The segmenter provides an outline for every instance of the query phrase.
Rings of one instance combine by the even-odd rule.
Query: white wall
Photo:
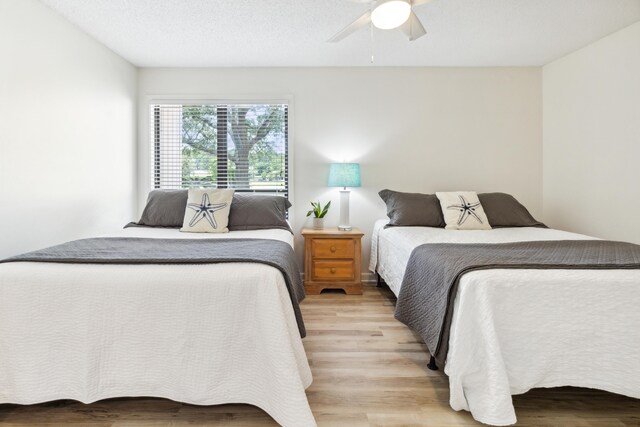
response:
[[[384,188],[406,191],[432,192],[438,190],[504,191],[514,194],[537,216],[541,215],[542,200],[541,105],[541,76],[539,68],[329,68],[157,69],[139,69],[139,160],[139,192],[141,205],[149,188],[149,169],[148,102],[150,97],[200,95],[210,98],[293,97],[292,122],[294,153],[294,185],[292,214],[298,252],[303,248],[298,231],[304,224],[309,200],[333,201],[334,207],[328,216],[328,225],[337,225],[339,214],[339,192],[326,186],[329,162],[345,160],[361,163],[363,188],[353,189],[351,196],[351,223],[366,232],[363,266],[368,266],[369,239],[375,219],[386,217],[384,205],[376,193]]]
[[[136,68],[94,40],[36,0],[1,0],[0,5],[0,258],[25,251],[76,238],[98,234],[119,227],[135,216],[135,139]]]
[[[640,243],[640,131],[640,22],[624,29],[549,64],[543,67],[543,111],[544,218],[551,226],[593,235],[604,238],[630,241]]]

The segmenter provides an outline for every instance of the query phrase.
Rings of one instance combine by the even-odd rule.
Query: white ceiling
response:
[[[257,66],[369,66],[371,44],[369,31],[363,30],[336,44],[326,43],[327,39],[362,14],[369,6],[352,0],[41,0],[101,42],[137,66],[152,67]],[[375,30],[375,65],[390,66],[538,66],[549,62],[628,25],[640,20],[640,0],[435,0],[414,9],[429,32],[426,36],[413,42],[408,42],[398,30]]]

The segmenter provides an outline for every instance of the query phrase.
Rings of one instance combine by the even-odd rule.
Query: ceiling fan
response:
[[[380,29],[393,29],[399,27],[408,37],[411,42],[426,34],[426,30],[412,8],[429,2],[432,0],[354,0],[360,3],[366,3],[370,4],[370,10],[365,13],[360,17],[329,39],[328,42],[338,42],[355,32],[370,25]]]

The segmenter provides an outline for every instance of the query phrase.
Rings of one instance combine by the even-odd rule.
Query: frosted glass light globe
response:
[[[371,15],[371,19],[374,26],[380,29],[391,29],[396,28],[406,22],[410,15],[411,11],[411,6],[409,2],[402,0],[390,0],[388,1],[379,2],[372,12]]]

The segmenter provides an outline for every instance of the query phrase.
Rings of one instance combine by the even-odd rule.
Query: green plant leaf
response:
[[[328,212],[329,208],[331,204],[331,201],[329,201],[324,207],[321,212],[319,217],[323,219]]]
[[[313,209],[307,212],[307,216],[311,216],[312,214],[317,218],[324,218],[324,217],[328,212],[328,210],[331,204],[330,200],[323,208],[319,200],[314,202],[312,200],[310,203]]]

